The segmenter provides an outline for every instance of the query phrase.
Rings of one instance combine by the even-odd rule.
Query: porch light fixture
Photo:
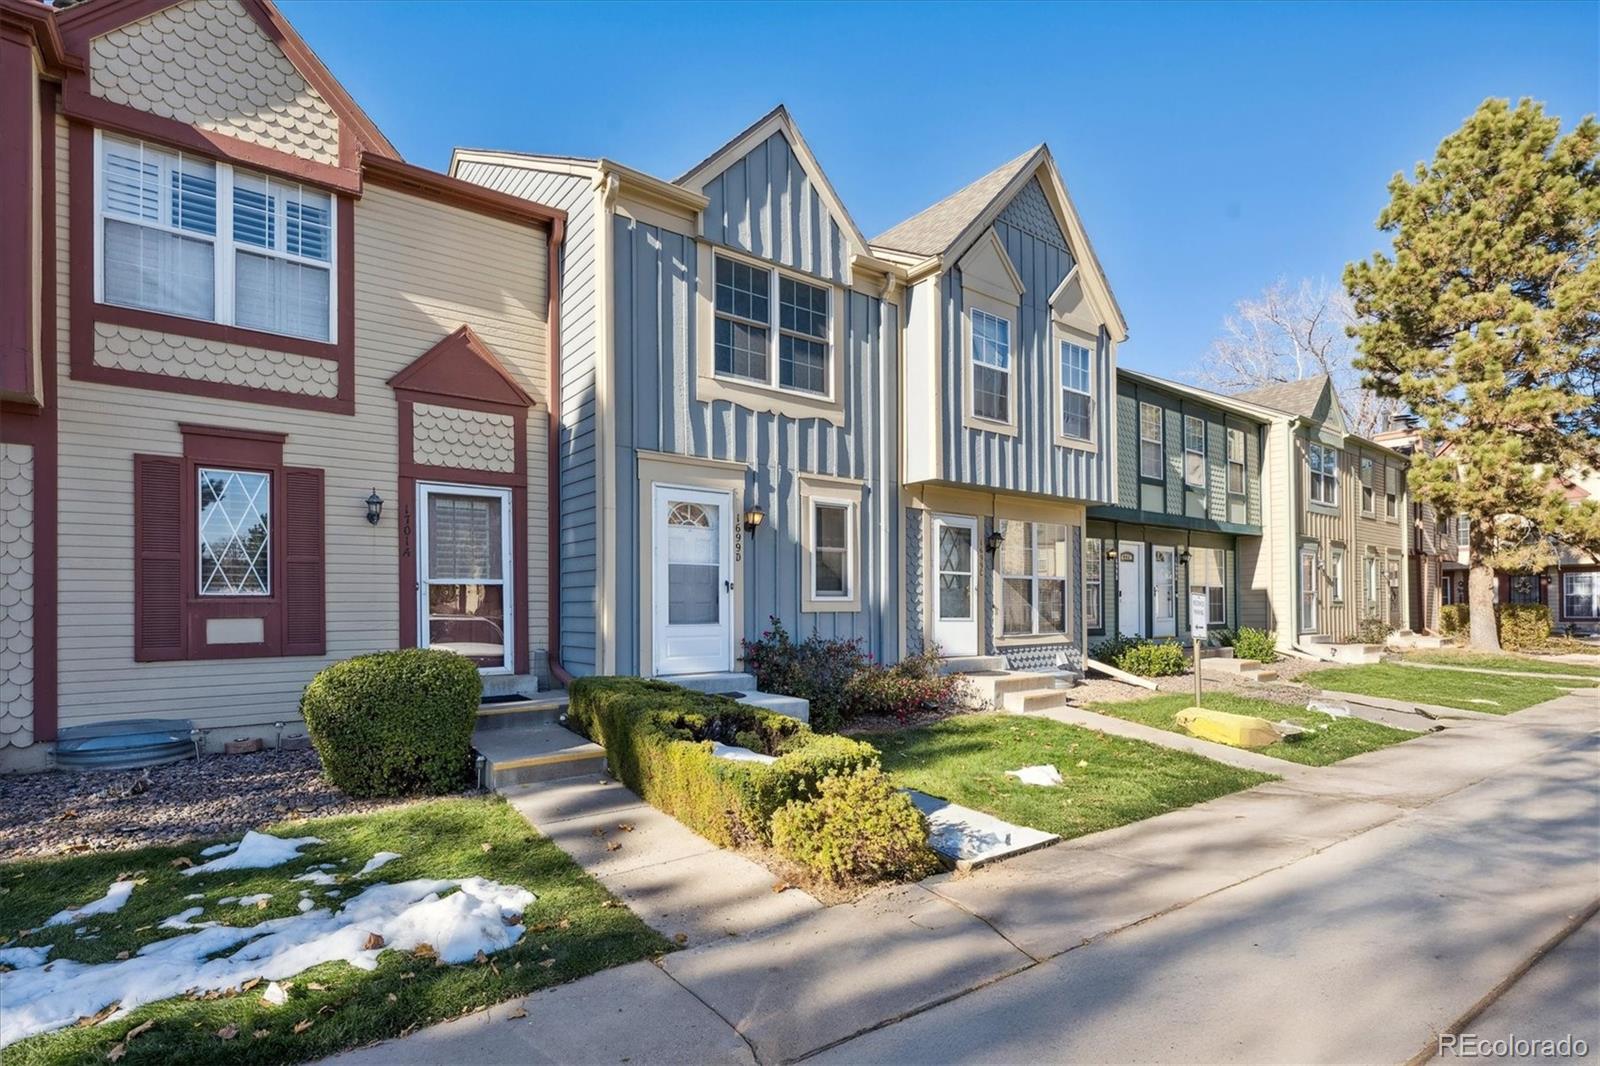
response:
[[[743,526],[749,533],[754,534],[764,522],[766,515],[764,509],[757,505],[746,510],[743,515]]]
[[[1117,547],[1113,546],[1106,549],[1104,553],[1104,556],[1107,561],[1116,561],[1118,553]]]
[[[1003,543],[1005,534],[996,528],[988,534],[985,540],[985,546],[987,551],[991,554],[997,552]]]
[[[1190,550],[1186,547],[1180,551],[1177,558],[1180,565],[1186,568],[1189,564],[1191,560]]]
[[[375,488],[366,500],[366,518],[369,523],[375,526],[379,524],[384,501],[377,493]]]

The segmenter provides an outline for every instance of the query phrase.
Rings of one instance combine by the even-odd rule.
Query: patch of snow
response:
[[[322,886],[337,884],[337,878],[333,875],[317,869],[313,869],[290,879],[296,882],[305,882]]]
[[[299,849],[309,845],[323,843],[317,837],[282,838],[252,831],[248,831],[232,852],[203,864],[181,870],[185,876],[239,869],[259,869],[277,866],[297,858]]]
[[[165,929],[185,930],[210,927],[219,924],[216,922],[206,922],[196,923],[191,920],[203,912],[203,908],[198,906],[186,909],[161,921],[158,927]]]
[[[341,895],[341,892],[337,890],[330,890],[325,893],[325,898],[338,897]]]
[[[0,999],[7,1007],[0,1019],[0,1048],[34,1034],[68,1026],[117,1003],[120,1014],[188,992],[228,991],[257,976],[270,982],[284,980],[322,963],[342,960],[362,970],[374,970],[382,950],[410,951],[426,942],[443,962],[457,964],[511,947],[523,935],[525,924],[506,925],[506,917],[522,912],[536,900],[534,894],[519,887],[471,877],[460,881],[423,879],[371,886],[336,911],[322,910],[264,921],[249,927],[214,925],[146,945],[128,960],[96,964],[62,960],[0,974]],[[372,932],[381,937],[385,947],[369,950],[363,948]]]
[[[712,741],[712,753],[714,757],[726,759],[731,761],[748,762],[763,764],[770,764],[776,761],[776,757],[758,753],[745,747],[729,745]]]
[[[210,846],[201,850],[200,855],[207,857],[225,853],[233,850],[239,847],[239,842],[226,842]]]
[[[249,907],[272,898],[273,893],[260,893],[252,895],[235,897],[224,897],[218,901],[218,906],[225,906],[231,904],[236,904],[242,907]],[[198,896],[185,898],[199,898]]]
[[[261,997],[262,1001],[273,1006],[280,1006],[287,1002],[288,997],[286,989],[274,980],[268,984]]]
[[[184,899],[187,901],[199,900],[204,898],[204,893],[193,893],[185,896]],[[228,900],[223,900],[225,904]]]
[[[401,857],[399,853],[383,851],[374,854],[360,870],[357,876],[364,876],[377,870],[392,861]],[[318,882],[321,883],[331,883],[331,878],[329,882]]]
[[[298,903],[298,910],[303,913],[311,910],[315,907],[315,903],[311,900],[307,898],[301,898]]]
[[[1351,712],[1346,707],[1327,704],[1316,701],[1311,701],[1306,705],[1309,711],[1325,714],[1334,718],[1347,718],[1351,716]]]
[[[112,883],[103,897],[77,908],[67,908],[50,917],[44,924],[47,927],[71,923],[92,915],[116,913],[125,905],[135,886],[135,882],[131,880]]]
[[[46,945],[41,947],[12,947],[0,948],[0,964],[8,965],[18,970],[43,965],[53,947]]]
[[[1047,764],[1023,767],[1017,770],[1006,771],[1004,775],[1017,778],[1022,783],[1046,788],[1063,784],[1062,776],[1053,764]]]

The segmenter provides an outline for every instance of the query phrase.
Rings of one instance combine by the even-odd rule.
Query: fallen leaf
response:
[[[253,1031],[252,1035],[253,1039],[261,1039],[270,1035],[270,1029],[258,1029]]]
[[[476,953],[474,959],[475,963],[482,965],[488,963],[488,957],[480,948]]]
[[[181,856],[171,860],[170,865],[175,868],[180,869],[191,868],[194,864],[192,860],[186,857]]]
[[[526,1010],[520,1007],[514,1009],[507,1014],[507,1019],[512,1020],[524,1018],[527,1016]]]
[[[1087,760],[1081,759],[1076,764],[1078,768],[1085,768],[1089,765]]]
[[[674,936],[674,941],[680,945],[686,944],[688,938],[686,934],[680,932]]]
[[[622,845],[618,842],[614,841],[609,841],[605,843],[607,852],[613,852],[620,849]]]
[[[216,1031],[216,1036],[225,1041],[233,1040],[237,1035],[240,1030],[236,1024],[230,1024]]]
[[[600,906],[603,908],[614,908],[621,905],[618,901],[611,899],[603,900]]]
[[[386,998],[387,1002],[392,1003],[397,1002],[398,998],[395,993],[389,992]]]
[[[75,1023],[77,1027],[91,1027],[99,1024],[120,1008],[120,1002],[107,1006],[92,1016],[80,1016]]]
[[[772,884],[772,891],[775,893],[781,893],[786,891],[792,887],[786,882],[780,881]]]
[[[386,944],[385,940],[381,935],[374,932],[369,932],[366,937],[363,943],[363,950],[375,950],[381,948]]]
[[[436,949],[430,944],[424,942],[418,944],[413,950],[413,954],[417,957],[423,959],[434,959],[438,958]]]
[[[293,1033],[297,1035],[302,1033],[311,1028],[314,1023],[314,1019],[304,1019],[293,1026]]]
[[[241,985],[239,990],[241,993],[249,991],[261,983],[261,978],[258,976],[248,980]]]
[[[634,825],[631,823],[618,823],[617,828],[622,831],[631,833],[634,829]]]
[[[319,1008],[317,1014],[325,1016],[334,1014],[335,1009],[334,1005],[330,1004],[325,1004]]]
[[[111,1062],[117,1062],[126,1054],[126,1043],[117,1043],[107,1052],[106,1059]]]
[[[308,982],[306,988],[311,991],[322,991],[326,990],[326,986],[317,982]]]
[[[571,923],[570,919],[563,917],[557,924],[557,928],[564,930],[571,928]]]
[[[127,960],[130,956],[130,951],[121,951],[116,954],[115,958],[119,961]]]
[[[407,971],[401,974],[400,976],[402,980],[409,980],[415,978],[415,973]]]
[[[256,901],[255,905],[258,910],[266,910],[269,904],[269,899],[263,898]]]
[[[130,1041],[142,1035],[154,1027],[155,1023],[155,1019],[150,1019],[130,1030],[126,1036],[126,1040]]]
[[[606,830],[602,827],[596,827],[590,831],[592,835],[598,838],[604,838]]]
[[[552,959],[546,959],[539,962],[540,967],[547,969],[553,967],[556,960]]]
[[[521,925],[523,921],[523,915],[519,913],[507,914],[503,916],[503,923],[508,926],[514,926]]]
[[[480,845],[482,853],[490,853],[493,849],[493,845],[489,842],[485,842]]]
[[[58,816],[58,820],[67,820],[75,818],[78,816],[76,810],[70,808],[65,810]]]

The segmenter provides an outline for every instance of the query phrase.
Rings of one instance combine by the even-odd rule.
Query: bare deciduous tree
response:
[[[1356,321],[1351,301],[1342,288],[1308,278],[1292,289],[1283,279],[1268,287],[1259,297],[1239,300],[1234,313],[1225,319],[1222,335],[1211,344],[1205,367],[1192,375],[1199,384],[1218,392],[1235,393],[1274,383],[1299,380],[1329,373],[1355,432],[1368,437],[1383,429],[1396,405],[1361,387],[1361,374],[1351,366],[1357,350],[1346,329]]]

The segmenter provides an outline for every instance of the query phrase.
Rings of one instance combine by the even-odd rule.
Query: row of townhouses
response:
[[[214,741],[294,732],[301,688],[327,662],[386,647],[445,646],[477,661],[491,690],[512,692],[598,672],[668,676],[738,671],[741,642],[779,619],[794,632],[856,638],[886,662],[930,646],[1000,668],[1081,667],[1087,648],[1116,635],[1187,638],[1189,592],[1205,589],[1211,626],[1268,628],[1285,646],[1354,640],[1365,617],[1415,625],[1405,451],[1353,435],[1325,378],[1226,398],[1117,366],[1127,326],[1049,149],[1034,148],[873,239],[866,238],[782,106],[670,181],[608,160],[459,149],[446,175],[408,164],[267,0],[92,0],[56,11],[32,0],[0,0],[0,311],[0,767],[41,765],[62,728],[156,717],[190,719]]]

